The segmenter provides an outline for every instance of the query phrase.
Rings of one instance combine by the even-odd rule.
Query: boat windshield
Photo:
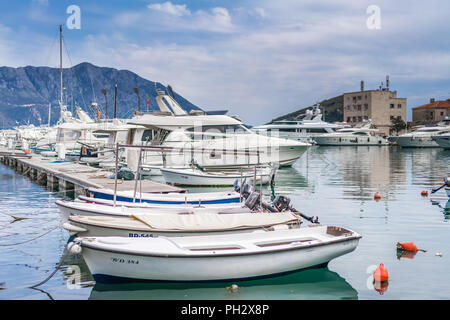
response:
[[[80,139],[81,135],[81,131],[69,129],[58,129],[57,142],[74,141],[76,141]]]
[[[201,132],[206,133],[210,133],[215,134],[213,133],[234,134],[247,134],[252,132],[247,129],[247,128],[240,124],[237,124],[233,125],[208,125],[188,128],[186,131],[199,133]]]

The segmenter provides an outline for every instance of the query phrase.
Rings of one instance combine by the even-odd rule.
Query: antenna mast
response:
[[[62,66],[62,25],[59,26],[60,34],[60,105],[64,104],[63,103],[63,83]]]

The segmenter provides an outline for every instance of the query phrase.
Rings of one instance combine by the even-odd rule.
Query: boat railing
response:
[[[207,148],[196,148],[192,146],[188,147],[177,147],[163,146],[145,145],[121,144],[117,143],[114,152],[115,157],[114,192],[114,206],[116,206],[117,195],[118,175],[119,153],[119,149],[124,148],[139,148],[139,156],[136,170],[135,183],[133,197],[133,203],[136,203],[136,197],[138,180],[141,181],[141,169],[143,168],[142,159],[143,152],[162,152],[163,164],[164,168],[166,165],[164,153],[181,152],[189,152],[193,155],[196,152],[219,152],[224,154],[245,155],[250,163],[250,155],[257,156],[257,164],[245,164],[239,165],[241,173],[241,184],[242,182],[242,169],[245,167],[249,167],[254,168],[254,177],[253,184],[256,185],[257,175],[257,167],[261,167],[260,158],[260,154],[264,152],[260,150],[241,149],[239,150],[236,149],[232,150],[227,149]],[[140,185],[140,196],[142,199],[142,185]]]

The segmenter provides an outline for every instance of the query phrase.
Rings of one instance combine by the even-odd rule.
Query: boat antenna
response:
[[[116,118],[116,110],[117,94],[117,84],[115,84],[114,91],[114,116],[113,114],[114,118],[115,120]]]
[[[137,87],[136,87],[133,89],[136,94],[138,98],[138,112],[140,112],[140,100],[139,91]]]
[[[63,101],[63,81],[62,58],[62,25],[59,26],[60,36],[60,105],[62,105]]]
[[[105,98],[105,118],[108,119],[108,106],[107,95],[107,91],[104,89],[101,90],[101,91]]]

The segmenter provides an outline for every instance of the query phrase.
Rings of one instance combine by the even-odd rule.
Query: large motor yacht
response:
[[[370,120],[368,122],[358,127],[343,128],[336,130],[336,132],[313,137],[314,141],[319,145],[351,146],[374,146],[387,145],[389,144],[388,140],[383,137],[374,134],[379,130],[377,129],[372,129]]]
[[[311,142],[313,141],[312,137],[334,132],[338,129],[345,127],[341,124],[329,123],[322,120],[322,114],[320,109],[320,105],[317,104],[311,109],[306,110],[305,114],[299,116],[291,120],[285,120],[275,121],[272,123],[253,127],[252,130],[259,134],[271,136],[276,136],[304,142]]]
[[[225,115],[210,115],[201,111],[195,110],[188,113],[178,104],[174,98],[159,90],[156,99],[160,111],[139,114],[127,123],[146,127],[142,129],[134,129],[130,137],[129,143],[136,145],[149,145],[170,148],[175,148],[173,152],[146,152],[143,161],[142,165],[167,166],[187,166],[194,162],[203,167],[210,169],[221,169],[234,168],[249,165],[277,163],[281,166],[290,166],[306,151],[310,144],[283,138],[270,137],[257,134],[248,129],[238,118]]]
[[[437,140],[433,139],[434,136],[439,137],[446,133],[450,133],[450,119],[446,118],[446,119],[439,123],[435,125],[428,125],[422,126],[412,132],[407,133],[399,136],[393,137],[389,137],[390,142],[394,142],[403,147],[440,147],[440,144],[437,143]],[[441,141],[445,141],[442,138]]]

